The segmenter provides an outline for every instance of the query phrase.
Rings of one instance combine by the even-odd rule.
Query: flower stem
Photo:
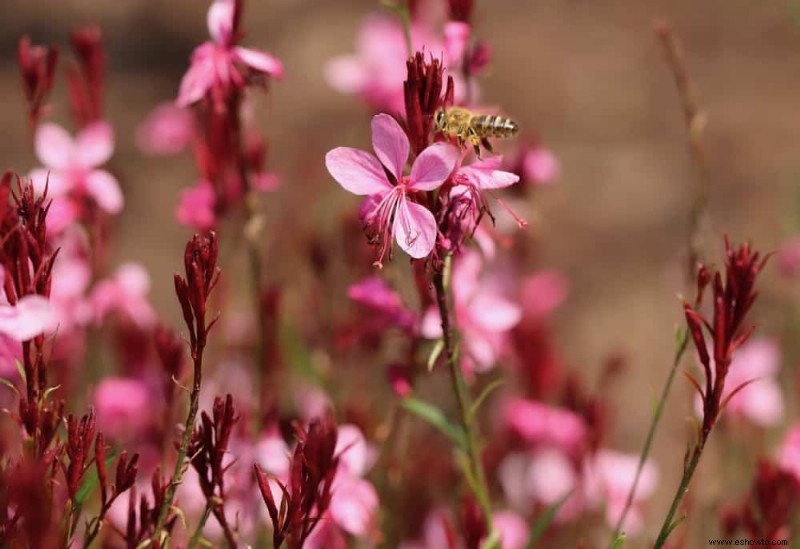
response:
[[[684,468],[684,472],[679,486],[673,499],[671,506],[662,526],[656,541],[654,545],[654,549],[661,549],[664,545],[666,540],[677,524],[673,522],[677,510],[684,496],[688,490],[689,484],[698,464],[705,445],[705,440],[701,439],[698,444],[694,449],[690,460]]]
[[[436,293],[436,299],[440,314],[447,363],[451,379],[452,387],[458,403],[461,425],[464,430],[467,462],[464,466],[469,477],[469,484],[482,510],[487,530],[492,532],[492,512],[488,488],[479,450],[477,427],[470,418],[470,411],[472,407],[472,398],[466,383],[458,358],[456,344],[454,340],[454,328],[451,324],[448,302],[448,288],[451,266],[451,255],[445,258],[442,270],[434,273],[433,280]]]
[[[689,342],[689,332],[687,329],[683,335],[676,351],[671,368],[654,413],[647,436],[646,440],[641,452],[633,482],[627,496],[624,508],[616,524],[611,540],[612,545],[620,534],[626,517],[631,508],[642,471],[649,455],[657,428],[659,423],[676,374]]]
[[[201,538],[202,532],[209,517],[211,513],[211,503],[207,502],[200,520],[187,545],[187,549],[192,549],[197,546]]]
[[[180,485],[185,468],[185,461],[194,429],[195,422],[199,407],[199,399],[202,376],[202,369],[203,347],[191,350],[194,366],[194,381],[190,396],[190,404],[178,454],[173,475],[165,494],[164,500],[161,506],[154,534],[154,540],[158,539],[164,526],[178,486]]]

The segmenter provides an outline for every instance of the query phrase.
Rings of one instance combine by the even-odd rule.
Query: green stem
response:
[[[187,546],[187,549],[191,549],[195,547],[199,542],[202,532],[209,517],[211,513],[211,505],[209,501],[207,503],[202,516]]]
[[[693,452],[691,459],[685,468],[680,484],[673,499],[671,506],[662,526],[653,549],[661,549],[664,545],[669,535],[674,529],[676,525],[673,521],[678,508],[684,496],[688,490],[689,484],[698,464],[704,448],[705,441],[701,439]]]
[[[177,489],[181,482],[185,469],[184,464],[193,432],[195,422],[199,407],[199,397],[202,378],[202,364],[203,348],[193,351],[194,371],[194,382],[190,397],[190,404],[178,454],[173,474],[166,492],[165,497],[160,509],[157,523],[153,535],[154,542],[158,538],[164,526]]]
[[[451,326],[447,292],[451,266],[451,256],[446,256],[442,270],[433,274],[433,281],[436,292],[436,299],[440,314],[446,357],[452,385],[458,404],[461,425],[465,434],[468,473],[475,482],[469,482],[475,496],[482,510],[487,530],[492,532],[492,513],[488,487],[486,480],[479,449],[477,427],[470,419],[470,411],[472,407],[472,398],[463,375],[462,369],[458,359],[456,346],[453,335],[454,327]]]
[[[632,505],[636,490],[645,464],[650,453],[655,434],[665,407],[675,377],[684,354],[688,346],[689,338],[689,333],[687,329],[684,334],[679,344],[674,357],[672,366],[663,389],[652,420],[650,426],[645,443],[641,452],[633,482],[627,496],[624,508],[616,524],[611,540],[611,546],[620,534],[626,517]]]

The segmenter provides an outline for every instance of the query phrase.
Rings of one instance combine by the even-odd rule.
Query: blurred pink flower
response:
[[[178,221],[183,225],[199,230],[204,231],[213,228],[216,224],[216,214],[215,210],[216,200],[216,196],[213,188],[210,182],[206,180],[201,180],[193,187],[181,191],[179,202],[175,211],[175,215]]]
[[[150,424],[151,418],[156,417],[154,407],[157,403],[149,387],[140,380],[131,378],[109,377],[99,383],[95,389],[94,402],[97,411],[98,429],[111,438],[137,438]]]
[[[555,270],[543,270],[525,278],[522,282],[520,302],[522,306],[524,319],[532,321],[540,321],[551,313],[563,303],[568,293],[568,284],[563,274]]]
[[[551,151],[542,147],[529,147],[525,150],[522,162],[523,174],[523,178],[527,181],[537,184],[553,184],[560,174],[560,167],[557,159]]]
[[[374,527],[379,503],[377,493],[372,484],[361,478],[367,473],[375,458],[375,451],[367,442],[359,428],[353,425],[346,424],[339,427],[335,453],[341,458],[332,489],[333,495],[329,509],[333,521],[345,531],[359,537],[368,535]]]
[[[238,23],[236,13],[241,7],[240,0],[216,0],[209,8],[207,19],[208,28],[212,40],[204,43],[197,47],[192,54],[190,66],[181,83],[177,101],[178,107],[187,107],[210,93],[216,105],[221,106],[225,95],[229,90],[244,87],[247,81],[237,65],[242,65],[254,72],[280,78],[283,74],[283,67],[280,61],[271,55],[261,51],[238,46],[239,32],[234,26]]]
[[[112,277],[97,284],[93,289],[90,300],[93,309],[95,322],[100,322],[110,313],[118,313],[142,328],[152,327],[156,320],[156,314],[147,297],[150,290],[150,276],[144,267],[136,263],[126,263],[118,268]]]
[[[114,151],[114,137],[112,128],[107,122],[99,121],[86,126],[74,139],[61,127],[52,123],[42,124],[37,130],[34,141],[35,153],[45,167],[32,170],[29,175],[40,192],[44,189],[47,182],[49,196],[56,197],[71,194],[80,196],[89,195],[106,213],[115,214],[122,210],[124,199],[117,179],[106,170],[96,169],[101,165],[108,161]]]
[[[17,341],[24,341],[32,339],[37,336],[55,329],[58,323],[58,319],[55,309],[46,297],[38,295],[30,295],[21,297],[14,305],[10,305],[4,289],[5,277],[5,270],[0,267],[0,333]]]
[[[430,191],[442,185],[452,173],[459,156],[458,150],[449,144],[437,143],[428,147],[416,158],[408,176],[402,174],[411,148],[406,134],[394,118],[385,114],[379,114],[372,118],[372,142],[376,157],[364,151],[347,147],[339,147],[326,154],[326,166],[333,178],[346,190],[356,195],[369,196],[375,204],[367,215],[367,222],[374,227],[381,243],[381,250],[376,264],[380,266],[393,236],[401,248],[414,258],[425,258],[433,249],[437,232],[435,217],[426,207],[410,200],[410,196],[419,191]],[[393,177],[395,184],[385,175],[387,170]]]
[[[141,151],[149,155],[172,155],[180,152],[189,146],[194,138],[195,126],[192,113],[187,109],[176,106],[173,102],[166,102],[155,107],[140,124],[136,131],[136,144]]]
[[[356,45],[356,53],[335,58],[328,62],[325,68],[325,74],[330,86],[343,93],[357,95],[374,110],[400,113],[404,111],[404,100],[403,83],[406,77],[406,62],[408,54],[402,27],[398,19],[380,16],[373,16],[366,19],[359,30]],[[426,51],[438,57],[443,50],[442,43],[421,25],[414,22],[411,27],[411,37],[414,51]]]
[[[800,236],[794,236],[784,241],[779,248],[776,255],[779,270],[781,274],[787,277],[792,277],[797,275],[800,270]]]
[[[604,506],[607,525],[615,527],[623,510],[634,479],[640,456],[636,454],[625,454],[611,450],[600,450],[588,461],[584,472],[587,500],[596,506]],[[644,525],[642,505],[656,490],[659,480],[658,470],[652,461],[647,461],[644,465],[630,509],[622,526],[622,530],[630,536],[634,536],[641,532]]]
[[[576,465],[563,449],[555,447],[545,447],[535,451],[511,453],[502,461],[498,471],[498,477],[508,502],[515,508],[521,510],[528,509],[535,504],[546,506],[554,504],[575,489],[580,480]],[[570,499],[560,510],[555,519],[559,522],[573,519],[581,510],[580,499],[575,491]]]
[[[413,329],[416,322],[416,314],[407,307],[398,293],[393,290],[385,279],[377,276],[370,276],[349,287],[347,291],[349,298],[376,313],[385,325],[396,326],[402,329]],[[369,321],[375,322],[374,318]]]
[[[777,452],[776,460],[779,466],[785,470],[792,473],[800,483],[800,423],[796,423],[787,433]]]
[[[460,21],[448,21],[444,26],[444,49],[448,59],[453,63],[461,64],[465,58],[471,34],[471,26],[467,23]]]
[[[482,283],[480,274],[482,263],[479,253],[472,250],[466,250],[456,257],[451,280],[456,323],[461,333],[465,368],[481,372],[491,369],[507,347],[507,332],[517,324],[521,317],[521,311],[519,307]],[[433,339],[441,337],[442,333],[438,309],[432,308],[427,311],[422,322],[421,332],[424,336]]]
[[[88,259],[84,235],[79,230],[68,230],[61,234],[54,243],[59,249],[59,255],[54,263],[50,299],[57,312],[59,323],[59,341],[63,339],[64,334],[69,332],[77,326],[83,325],[91,320],[91,307],[87,300],[86,293],[91,281],[92,274]]]
[[[727,375],[722,397],[722,402],[739,387],[743,384],[748,384],[731,398],[722,413],[746,419],[762,427],[774,426],[782,419],[784,411],[783,397],[777,379],[781,356],[778,344],[773,340],[761,337],[750,341],[742,346],[734,356]],[[698,417],[702,418],[702,404],[700,395],[695,396],[695,411]]]
[[[573,455],[579,453],[587,445],[587,429],[583,420],[578,414],[565,409],[553,407],[537,401],[515,398],[511,398],[504,403],[503,416],[508,426],[519,436],[531,445],[553,445]]]
[[[502,549],[523,549],[527,546],[527,542],[530,535],[530,529],[524,518],[512,511],[505,510],[493,513],[493,525],[500,533],[501,545]]]

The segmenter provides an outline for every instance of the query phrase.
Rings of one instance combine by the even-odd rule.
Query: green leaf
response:
[[[19,391],[14,383],[7,379],[3,378],[0,377],[0,384],[7,386],[9,388],[17,394],[19,395]]]
[[[498,529],[494,528],[486,539],[481,544],[479,549],[497,549],[501,547],[500,543],[501,541],[500,532]]]
[[[429,372],[432,370],[437,360],[444,348],[444,339],[439,339],[435,344],[428,358],[427,363],[427,368]]]
[[[43,394],[43,400],[47,400],[52,393],[57,390],[61,387],[60,383],[59,385],[54,386],[47,389],[45,391]]]
[[[462,429],[458,426],[451,424],[443,412],[438,408],[433,405],[415,397],[410,396],[403,399],[402,406],[408,411],[414,414],[436,428],[454,443],[458,448],[466,448],[466,438]]]
[[[476,399],[469,410],[468,420],[471,424],[480,407],[490,394],[496,389],[505,384],[507,380],[503,377],[492,382],[485,387]]]
[[[626,535],[625,533],[621,533],[614,541],[612,544],[610,549],[622,549],[623,546],[626,540]]]
[[[683,514],[672,522],[667,529],[664,538],[665,539],[669,536],[674,529],[678,526],[687,518],[687,514]]]
[[[552,522],[561,506],[565,503],[572,494],[575,488],[573,488],[546,509],[534,524],[531,529],[531,532],[526,545],[526,549],[535,549],[537,543]]]
[[[80,507],[87,500],[99,483],[99,479],[96,468],[92,468],[87,477],[83,481],[75,497],[75,503],[76,507]],[[105,460],[106,470],[109,470],[113,461],[117,454],[117,449],[112,449],[112,450]]]

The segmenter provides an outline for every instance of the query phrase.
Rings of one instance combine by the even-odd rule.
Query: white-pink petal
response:
[[[520,320],[522,316],[521,308],[512,302],[502,297],[485,293],[482,293],[475,296],[469,306],[473,322],[488,331],[495,332],[504,332],[509,330],[515,326]]]
[[[40,161],[48,168],[60,170],[70,167],[73,161],[75,152],[75,144],[71,136],[65,129],[58,125],[53,123],[46,123],[40,125],[36,132],[34,140],[34,146],[36,154]]]
[[[103,164],[110,159],[114,149],[114,134],[111,125],[104,121],[98,121],[89,125],[78,134],[75,149],[76,157],[75,161],[80,166],[87,169],[93,168]]]
[[[176,100],[176,105],[182,108],[187,107],[203,98],[204,96],[213,85],[215,81],[216,75],[212,58],[214,46],[210,43],[206,43],[197,47],[192,56],[191,64],[181,81],[178,96]]]
[[[99,206],[105,211],[110,214],[117,214],[122,210],[124,203],[124,198],[117,179],[108,172],[104,170],[95,170],[86,176],[86,189],[88,194],[92,196]]]
[[[368,533],[373,524],[379,503],[378,495],[374,487],[367,481],[355,478],[345,473],[339,472],[333,491],[333,495],[330,506],[330,512],[333,519],[342,529],[355,536],[362,536]]]
[[[207,13],[207,24],[209,33],[213,40],[220,45],[224,45],[228,43],[232,37],[233,33],[233,28],[235,8],[235,4],[233,0],[216,0],[210,7]]]
[[[394,232],[398,245],[410,256],[417,259],[426,257],[430,254],[434,247],[437,231],[434,215],[426,208],[404,198],[399,201],[394,220]]]
[[[57,171],[52,171],[45,168],[37,168],[30,171],[28,176],[32,181],[36,194],[42,195],[47,190],[47,197],[54,197],[63,195],[69,192],[72,188],[70,179],[65,176],[65,173]]]
[[[396,180],[400,181],[409,154],[410,146],[406,134],[396,120],[388,114],[378,114],[373,117],[371,122],[372,138],[372,145],[377,157],[381,162],[394,176]]]
[[[270,75],[276,78],[282,78],[284,71],[283,65],[279,59],[265,52],[253,49],[241,47],[236,47],[232,50],[236,58],[243,63],[256,70]]]
[[[48,331],[54,330],[58,322],[57,314],[47,298],[37,295],[23,296],[14,306],[0,306],[0,332],[8,335],[15,339],[22,341],[29,340]]]
[[[377,158],[363,151],[347,147],[339,147],[328,152],[325,161],[327,169],[333,178],[346,190],[357,195],[364,195],[381,194],[393,189],[387,178],[382,165]]]
[[[409,187],[418,190],[430,191],[437,188],[445,182],[455,168],[460,156],[459,150],[455,146],[445,143],[435,143],[421,152],[412,166],[409,181]]]

